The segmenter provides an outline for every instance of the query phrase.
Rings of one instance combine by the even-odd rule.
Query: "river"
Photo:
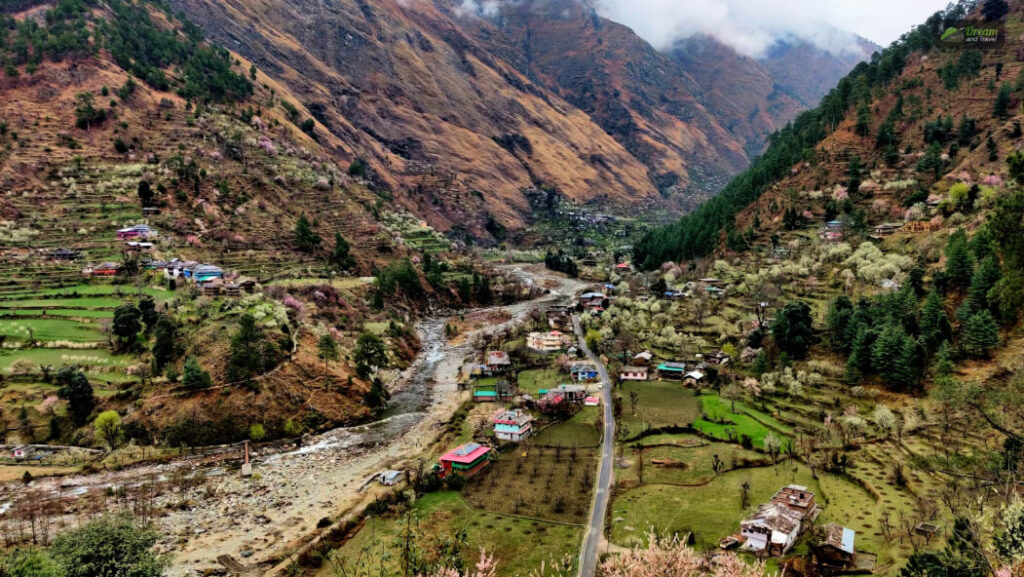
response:
[[[458,391],[457,374],[464,361],[473,351],[469,343],[476,333],[502,330],[526,319],[532,311],[566,300],[585,286],[582,282],[557,275],[537,266],[509,266],[504,271],[528,284],[537,284],[549,289],[549,293],[535,299],[504,306],[466,311],[467,316],[502,310],[510,320],[473,331],[457,344],[450,344],[443,331],[448,315],[431,316],[416,324],[422,347],[412,364],[393,382],[389,407],[376,422],[331,430],[307,440],[304,446],[284,452],[253,454],[254,476],[247,479],[198,458],[184,458],[170,463],[133,467],[125,470],[38,480],[29,488],[13,483],[0,489],[0,502],[9,501],[29,491],[106,503],[106,507],[119,506],[108,498],[113,489],[163,481],[167,487],[151,504],[165,513],[155,519],[164,536],[159,546],[173,558],[173,576],[198,575],[207,570],[223,570],[216,557],[228,554],[249,567],[270,562],[314,531],[319,520],[356,506],[364,496],[361,491],[369,478],[380,470],[404,466],[424,452],[467,393]],[[195,487],[176,487],[170,480],[183,478],[182,472],[204,480]]]

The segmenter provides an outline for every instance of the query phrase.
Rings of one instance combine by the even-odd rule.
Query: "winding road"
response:
[[[602,540],[610,492],[614,459],[614,440],[615,426],[611,382],[605,366],[587,346],[578,317],[574,315],[572,319],[575,332],[579,340],[580,346],[589,359],[597,366],[602,385],[602,398],[604,410],[604,427],[599,472],[596,482],[596,488],[590,517],[585,534],[578,565],[580,577],[594,577],[599,554],[599,546]]]

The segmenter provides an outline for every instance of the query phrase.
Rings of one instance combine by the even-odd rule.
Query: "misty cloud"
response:
[[[755,0],[595,0],[598,12],[603,16],[628,26],[659,49],[669,47],[675,40],[698,34],[710,35],[748,56],[761,57],[776,41],[796,38],[805,40],[834,54],[859,51],[854,33],[886,45],[945,4],[945,0],[790,0],[783,2]]]

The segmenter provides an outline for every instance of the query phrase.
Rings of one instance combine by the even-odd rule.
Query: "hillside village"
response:
[[[482,49],[504,46],[508,38],[452,29],[443,51],[426,36],[404,36],[442,74],[434,58],[454,48],[482,98],[507,84],[522,92],[501,102],[532,110],[530,137],[506,132],[474,147],[480,159],[454,158],[462,173],[419,165],[425,143],[383,136],[411,118],[378,119],[356,127],[354,121],[384,108],[327,67],[300,81],[294,39],[282,40],[280,54],[251,52],[253,36],[228,50],[206,36],[189,14],[206,14],[215,40],[239,5],[174,0],[14,0],[0,8],[0,574],[13,577],[215,575],[311,576],[421,575],[423,577],[714,575],[720,577],[891,575],[901,577],[1010,577],[1024,573],[1024,6],[1002,0],[954,3],[856,67],[820,103],[778,130],[766,150],[717,195],[680,219],[669,205],[682,184],[709,185],[724,166],[709,167],[705,181],[681,183],[691,154],[647,119],[628,133],[650,135],[649,157],[636,152],[636,142],[568,104],[580,96]],[[947,30],[966,17],[1006,41],[982,50],[944,45]],[[355,19],[376,25],[378,46],[395,30],[419,30],[423,23],[363,3]],[[642,164],[686,156],[672,185],[660,191]],[[518,35],[525,14],[478,26]],[[440,134],[468,120],[449,116],[415,134]],[[536,33],[562,30],[582,16],[571,10]],[[416,16],[431,22],[455,22],[447,6]],[[631,44],[624,28],[606,32],[617,48]],[[631,83],[633,90],[651,98],[665,87]],[[394,110],[410,113],[394,79]],[[580,25],[584,35],[598,34],[598,15]],[[335,90],[353,101],[321,104]],[[269,3],[272,13],[290,14],[291,7]]]

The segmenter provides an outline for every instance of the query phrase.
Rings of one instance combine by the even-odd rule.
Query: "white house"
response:
[[[386,470],[378,474],[378,479],[380,483],[386,486],[394,486],[402,480],[404,472],[395,470]]]
[[[745,540],[743,550],[756,551],[766,550],[771,555],[783,555],[792,547],[800,533],[802,525],[803,517],[799,512],[778,503],[771,502],[760,506],[752,517],[741,522],[741,533]]]

